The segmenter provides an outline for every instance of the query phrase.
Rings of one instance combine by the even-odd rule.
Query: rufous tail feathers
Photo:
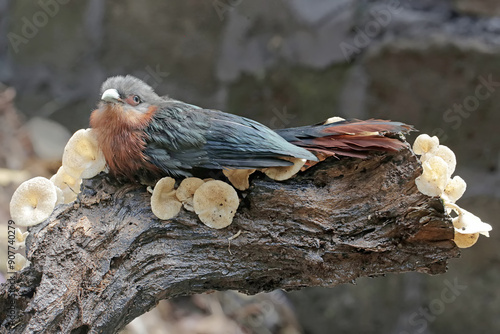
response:
[[[403,123],[384,120],[372,119],[363,121],[354,119],[352,120],[342,120],[331,123],[321,123],[316,125],[276,130],[280,135],[292,144],[305,148],[315,154],[321,161],[331,156],[345,156],[359,158],[365,158],[369,156],[370,152],[377,151],[397,151],[406,146],[405,142],[400,139],[400,135],[415,130],[412,126]]]

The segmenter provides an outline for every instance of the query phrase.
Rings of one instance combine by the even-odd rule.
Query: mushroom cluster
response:
[[[66,145],[62,157],[62,164],[57,173],[50,179],[62,192],[62,200],[65,204],[73,202],[80,191],[80,187],[82,180],[94,177],[106,168],[106,162],[103,154],[99,147],[95,132],[90,129],[81,129],[75,132]]]
[[[51,215],[56,205],[64,203],[66,204],[74,201],[80,191],[81,179],[93,177],[105,169],[106,165],[104,156],[97,143],[97,138],[91,129],[80,129],[70,139],[65,147],[62,159],[62,165],[57,172],[49,180],[43,177],[36,177],[22,183],[13,194],[10,204],[10,210],[12,219],[20,226],[31,226],[39,224]]]
[[[80,190],[82,179],[92,178],[98,174],[106,168],[106,162],[103,154],[98,145],[97,137],[92,129],[80,129],[74,133],[66,145],[62,157],[62,165],[57,172],[50,179],[58,189],[58,204],[63,203],[67,204],[73,202],[76,198]]]
[[[492,228],[489,224],[482,222],[480,218],[454,204],[464,193],[466,189],[466,182],[459,176],[451,177],[455,170],[456,166],[456,158],[454,152],[446,146],[439,144],[439,139],[435,136],[431,137],[425,133],[417,137],[413,145],[413,150],[415,154],[420,155],[420,159],[423,169],[422,175],[416,178],[415,183],[419,191],[428,196],[440,196],[443,200],[448,213],[455,212],[458,216],[452,219],[455,230],[454,240],[458,247],[463,248],[471,247],[478,239],[480,233],[488,237]]]
[[[175,180],[170,177],[166,177],[159,180],[152,191],[151,202],[152,212],[159,218],[163,220],[167,220],[175,217],[180,211],[182,206],[187,211],[195,212],[203,223],[209,227],[218,229],[223,228],[231,224],[239,204],[239,199],[236,190],[230,185],[222,181],[209,179],[205,181],[199,178],[191,177],[184,179],[175,190]]]

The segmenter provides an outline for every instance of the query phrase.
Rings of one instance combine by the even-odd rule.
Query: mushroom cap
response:
[[[454,235],[454,239],[453,239],[458,248],[467,248],[473,246],[477,241],[479,237],[479,233],[465,234],[463,234],[456,230]]]
[[[492,226],[486,223],[482,222],[480,218],[466,210],[453,203],[445,202],[445,208],[449,213],[452,209],[458,216],[452,219],[453,223],[456,232],[463,234],[472,234],[477,232],[486,236],[489,237],[489,233],[488,232],[492,230]]]
[[[48,218],[53,212],[57,199],[57,195],[56,188],[51,181],[43,177],[36,177],[22,183],[16,190],[13,195],[10,204],[10,211],[12,219],[20,226],[31,226],[39,224]]]
[[[15,230],[15,240],[19,242],[24,242],[29,234],[29,232],[28,231],[24,232],[21,231],[21,229],[17,228]]]
[[[445,161],[441,157],[434,156],[429,158],[429,159],[422,163],[423,171],[422,175],[415,179],[415,183],[419,191],[424,194],[428,196],[440,196],[444,190],[446,185],[448,181],[448,166]]]
[[[489,233],[488,232],[492,230],[492,226],[486,223],[482,222],[480,218],[471,213],[464,209],[460,208],[461,211],[457,217],[453,218],[453,224],[457,232],[463,234],[468,234],[479,233],[489,237]]]
[[[105,169],[106,165],[105,157],[101,150],[100,150],[95,132],[91,129],[81,129],[75,132],[66,145],[62,159],[62,164],[68,174],[75,178],[91,178],[98,174]]]
[[[82,182],[82,178],[75,178],[68,174],[65,167],[61,166],[58,170],[56,174],[51,177],[50,179],[56,187],[62,190],[64,202],[66,204],[73,202],[77,197],[78,193],[80,193],[80,186]]]
[[[18,228],[16,228],[15,231],[15,235],[14,244],[13,246],[15,250],[21,249],[25,248],[25,241],[27,237],[29,234],[29,232],[24,232],[24,233]]]
[[[185,209],[192,212],[194,211],[193,204],[193,197],[195,192],[204,182],[203,180],[195,177],[188,177],[181,182],[175,194],[178,200],[181,201]]]
[[[338,122],[345,121],[345,119],[341,117],[335,116],[333,117],[331,117],[327,119],[324,123],[325,125],[328,124],[336,123]]]
[[[177,215],[180,211],[182,204],[176,197],[175,184],[175,179],[170,177],[166,177],[159,180],[153,189],[153,193],[151,197],[151,208],[154,215],[160,219],[165,220],[171,219]]]
[[[203,223],[211,228],[220,229],[230,225],[233,219],[239,205],[239,199],[236,190],[230,185],[222,181],[216,180],[205,182],[196,191],[193,200],[193,205],[195,212]]]
[[[422,163],[428,160],[434,156],[442,158],[446,163],[447,165],[447,171],[448,179],[453,174],[456,168],[456,157],[454,153],[451,149],[446,146],[442,145],[439,145],[438,147],[431,151],[422,155],[421,160]]]
[[[281,159],[293,162],[293,165],[289,166],[279,167],[271,167],[262,169],[263,172],[269,177],[274,180],[281,181],[287,180],[299,172],[302,167],[305,163],[306,159],[295,158],[287,157],[282,157]]]
[[[249,187],[249,176],[257,170],[255,169],[225,169],[224,168],[223,173],[228,179],[235,188],[242,191],[248,189]]]
[[[439,143],[439,140],[437,136],[430,137],[429,135],[425,134],[421,134],[416,138],[414,143],[413,146],[413,150],[415,154],[422,155],[431,151],[438,147]]]
[[[454,203],[460,198],[461,198],[464,193],[466,189],[466,183],[460,176],[456,176],[449,180],[446,186],[442,195],[443,199],[448,202]]]
[[[57,197],[56,206],[62,204],[64,204],[64,194],[62,190],[58,187],[56,185],[56,189]],[[52,180],[51,181],[52,183]]]

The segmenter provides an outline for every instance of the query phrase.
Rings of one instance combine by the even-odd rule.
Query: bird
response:
[[[177,178],[190,177],[204,171],[231,169],[254,169],[291,166],[290,158],[305,159],[310,166],[331,156],[365,158],[373,151],[396,151],[406,146],[398,135],[412,131],[412,127],[403,123],[383,120],[348,120],[326,121],[313,125],[273,130],[262,124],[248,118],[212,109],[206,109],[165,96],[158,95],[151,86],[131,75],[110,77],[101,85],[101,98],[90,117],[90,126],[96,134],[98,144],[104,155],[110,172],[115,177],[137,182],[146,179],[156,179],[166,176]]]

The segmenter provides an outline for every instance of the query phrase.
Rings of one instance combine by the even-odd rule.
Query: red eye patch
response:
[[[124,101],[130,105],[132,106],[136,106],[141,103],[141,99],[136,95],[129,95]]]

